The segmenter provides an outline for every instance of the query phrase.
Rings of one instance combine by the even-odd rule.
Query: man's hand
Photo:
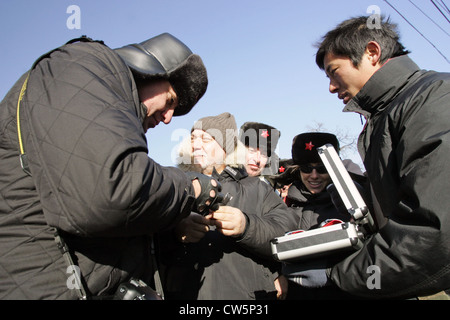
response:
[[[210,219],[210,225],[214,225],[218,231],[227,236],[238,237],[244,233],[246,226],[247,221],[245,216],[240,209],[228,206],[219,206],[218,210],[209,214],[204,218]]]
[[[288,281],[286,277],[282,275],[280,275],[276,280],[275,278],[274,284],[277,291],[277,299],[280,300],[285,300],[287,296],[288,288]]]
[[[209,230],[209,220],[199,214],[192,212],[189,216],[181,220],[177,226],[176,225],[175,231],[177,239],[183,243],[195,243],[201,240]]]

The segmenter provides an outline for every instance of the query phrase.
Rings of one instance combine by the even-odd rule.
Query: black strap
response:
[[[74,287],[80,300],[87,300],[87,294],[85,289],[81,280],[81,272],[77,272],[77,271],[74,267],[76,266],[72,259],[68,246],[60,235],[57,229],[55,227],[54,232],[54,237],[58,248],[62,254],[67,263],[68,267],[72,268],[73,276],[75,280]]]
[[[164,293],[162,284],[159,272],[158,262],[157,261],[155,243],[154,236],[150,236],[150,253],[153,266],[154,277],[155,289],[162,299],[164,300]]]

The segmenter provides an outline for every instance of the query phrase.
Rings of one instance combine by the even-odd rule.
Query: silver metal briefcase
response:
[[[329,255],[342,251],[359,250],[362,246],[366,236],[374,228],[374,224],[368,208],[333,146],[328,144],[318,148],[319,155],[327,170],[342,200],[349,213],[353,218],[353,222],[345,222],[315,229],[306,231],[297,230],[271,240],[271,246],[273,257],[279,261],[296,261]]]
[[[356,225],[352,223],[342,223],[298,233],[294,232],[271,240],[272,253],[274,258],[279,261],[296,261],[318,257],[331,254],[339,251],[348,250],[356,250],[362,247],[362,241],[358,231]]]

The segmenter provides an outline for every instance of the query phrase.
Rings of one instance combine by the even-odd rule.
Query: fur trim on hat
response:
[[[168,75],[168,79],[177,95],[178,99],[178,106],[174,112],[174,116],[179,116],[187,114],[206,92],[208,83],[207,72],[200,57],[195,54],[193,54]]]

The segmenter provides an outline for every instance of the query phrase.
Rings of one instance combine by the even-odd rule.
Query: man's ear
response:
[[[366,49],[366,53],[369,59],[373,66],[375,66],[378,64],[380,64],[381,54],[381,48],[379,44],[375,41],[371,41],[367,44]]]

